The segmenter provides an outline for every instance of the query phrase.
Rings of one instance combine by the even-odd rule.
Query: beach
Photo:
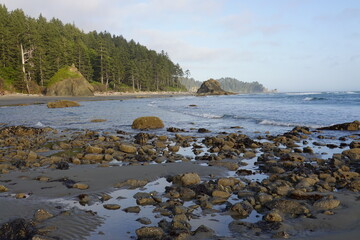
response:
[[[339,131],[324,130],[303,126],[277,126],[261,124],[257,134],[243,122],[245,129],[230,122],[220,127],[213,123],[228,120],[216,118],[214,112],[201,112],[204,120],[193,123],[199,116],[187,119],[177,125],[170,115],[171,111],[162,114],[161,103],[183,105],[192,112],[194,107],[188,107],[189,103],[195,103],[198,111],[206,109],[203,100],[209,104],[214,101],[233,101],[237,97],[221,98],[194,98],[188,95],[179,96],[166,94],[144,95],[140,98],[133,95],[99,96],[81,99],[82,108],[45,110],[46,105],[20,106],[14,105],[44,103],[56,99],[44,97],[9,96],[0,98],[1,106],[11,106],[0,109],[4,115],[9,111],[46,111],[42,116],[41,125],[35,126],[38,119],[26,122],[27,126],[19,126],[17,118],[11,123],[1,116],[0,121],[3,125],[0,129],[0,190],[0,224],[9,223],[18,218],[23,219],[33,227],[30,239],[147,239],[268,239],[273,238],[306,239],[358,239],[360,220],[360,197],[359,152],[360,130],[349,131],[345,128]],[[140,115],[148,109],[156,115],[164,116],[165,128],[144,131],[131,129],[131,121],[136,115],[127,116],[124,103]],[[123,111],[114,121],[104,113],[94,116],[98,118],[105,115],[104,122],[90,123],[90,116],[80,120],[81,125],[69,128],[67,123],[55,124],[55,119],[60,118],[59,122],[71,121],[60,117],[72,113],[72,121],[78,121],[76,110],[82,115],[91,110],[92,104],[97,108],[108,106],[114,115],[114,105]],[[130,126],[115,123],[124,119]],[[57,111],[61,115],[49,115]],[[65,98],[72,101],[80,98]],[[205,118],[211,113],[214,118]],[[107,100],[126,100],[112,102]]]

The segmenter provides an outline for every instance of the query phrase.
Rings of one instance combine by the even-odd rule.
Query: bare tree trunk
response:
[[[156,73],[156,91],[159,91],[159,82],[158,73]]]
[[[135,91],[135,80],[133,74],[132,76],[132,86],[134,93]]]
[[[103,68],[103,49],[101,44],[100,49],[100,54],[101,52],[100,60],[101,62],[100,61],[101,67],[101,84],[104,84]]]
[[[42,55],[40,55],[40,78],[42,88],[44,85],[44,81],[42,67]]]
[[[108,90],[109,80],[108,72],[106,72],[106,92]]]
[[[26,85],[26,89],[28,94],[30,94],[30,89],[29,85],[26,71],[25,66],[25,55],[24,51],[23,46],[24,45],[20,44],[21,52],[22,64],[23,78],[24,82]]]

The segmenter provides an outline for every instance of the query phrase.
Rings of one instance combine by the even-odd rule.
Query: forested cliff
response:
[[[163,51],[158,53],[143,46],[133,40],[128,41],[124,37],[112,35],[107,32],[94,32],[85,33],[73,24],[65,24],[55,18],[48,20],[41,15],[37,18],[29,17],[21,10],[8,11],[5,5],[0,5],[0,87],[6,88],[22,92],[35,92],[46,86],[50,78],[60,69],[65,66],[75,65],[85,78],[91,82],[102,83],[107,89],[122,90],[120,89],[157,91],[164,90],[178,90],[183,88],[177,79],[184,75],[181,67],[171,61],[168,55]]]

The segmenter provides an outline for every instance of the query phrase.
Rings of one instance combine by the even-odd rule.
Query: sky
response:
[[[354,0],[60,0],[0,0],[10,11],[20,7],[26,14],[36,18],[41,14],[49,20],[54,17],[66,23],[73,23],[85,32],[94,31],[106,31],[116,35],[121,35],[129,40],[133,39],[153,50],[167,52],[173,62],[179,63],[183,70],[189,69],[192,77],[202,82],[210,78],[232,77],[245,82],[258,81],[269,89],[276,89],[280,91],[360,91],[360,0]]]

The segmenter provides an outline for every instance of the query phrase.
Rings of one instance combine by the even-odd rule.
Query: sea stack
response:
[[[51,78],[47,87],[46,94],[48,96],[93,96],[94,89],[93,87],[78,70],[75,66],[68,66],[61,69]]]
[[[230,92],[225,91],[221,88],[221,84],[217,81],[213,79],[210,79],[202,83],[201,87],[198,89],[197,94],[202,96],[207,95],[228,95],[235,94]]]

